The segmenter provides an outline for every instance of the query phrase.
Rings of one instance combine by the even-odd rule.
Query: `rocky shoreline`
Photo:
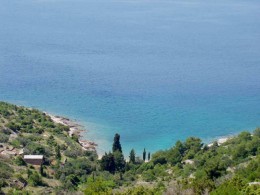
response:
[[[82,132],[86,131],[83,126],[78,123],[78,122],[65,117],[53,115],[50,114],[45,112],[46,115],[50,116],[52,120],[56,123],[62,124],[69,127],[69,136],[72,137],[72,135],[77,135],[79,138],[79,142],[82,147],[83,150],[90,151],[96,151],[96,147],[98,146],[95,142],[88,140],[84,140],[82,134],[81,136]],[[226,136],[216,139],[216,142],[220,145],[224,143],[234,136],[228,135],[230,136]],[[213,141],[206,145],[209,147],[211,147],[212,146],[214,142]]]
[[[88,140],[81,139],[84,137],[80,134],[82,134],[82,132],[86,131],[83,126],[78,123],[77,122],[65,117],[60,116],[56,116],[45,112],[46,115],[50,116],[50,117],[53,121],[53,122],[61,124],[69,127],[69,136],[72,137],[73,135],[77,135],[79,138],[79,142],[82,147],[83,150],[88,151],[96,151],[96,147],[98,146],[95,142]]]
[[[214,142],[217,142],[219,146],[220,145],[223,144],[229,140],[230,139],[234,137],[235,136],[229,136],[231,135],[228,136],[219,138],[215,140],[215,141],[208,144],[206,145],[209,147],[213,146]]]

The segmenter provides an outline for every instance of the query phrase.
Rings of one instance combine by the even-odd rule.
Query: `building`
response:
[[[44,159],[43,155],[24,155],[24,158],[23,158],[26,163],[34,165],[42,165],[42,164],[44,160]]]

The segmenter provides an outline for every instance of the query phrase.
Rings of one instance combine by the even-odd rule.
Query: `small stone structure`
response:
[[[42,165],[42,164],[44,160],[44,159],[43,155],[24,155],[24,158],[23,158],[25,162],[33,165]]]

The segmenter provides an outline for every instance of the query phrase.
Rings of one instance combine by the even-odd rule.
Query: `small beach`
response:
[[[76,121],[70,119],[65,117],[50,114],[46,112],[44,113],[49,116],[50,116],[52,120],[56,123],[58,123],[69,127],[69,135],[71,138],[74,134],[75,135],[78,137],[79,137],[79,142],[81,145],[83,150],[90,151],[96,151],[96,147],[98,146],[95,142],[88,140],[83,139],[82,133],[87,131],[85,129],[85,128]]]
[[[61,116],[52,114],[45,112],[46,115],[50,116],[52,120],[56,123],[58,123],[69,127],[70,131],[69,132],[69,136],[76,135],[79,137],[79,142],[84,150],[89,151],[96,151],[98,154],[99,158],[101,158],[104,152],[111,151],[108,149],[107,151],[103,150],[103,153],[97,150],[98,146],[98,144],[93,141],[84,139],[83,136],[86,137],[87,137],[87,133],[88,133],[85,126],[81,125],[77,120],[73,120],[66,117]],[[224,144],[226,142],[230,139],[237,135],[238,134],[234,134],[230,135],[230,134],[226,136],[222,136],[215,138],[209,139],[211,140],[210,143],[205,142],[202,140],[203,143],[209,147],[211,147],[215,141],[216,142],[220,145]],[[100,148],[104,148],[105,147],[101,145]]]

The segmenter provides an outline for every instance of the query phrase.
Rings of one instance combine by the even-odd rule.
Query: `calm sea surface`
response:
[[[183,140],[190,136],[200,136],[205,142],[217,137],[236,133],[243,130],[251,130],[260,125],[260,1],[254,0],[91,0],[1,0],[0,5],[0,100],[41,109],[53,113],[67,116],[82,122],[89,131],[84,136],[99,143],[99,152],[110,151],[114,133],[120,133],[123,149],[126,155],[132,147],[140,154],[144,147],[149,151],[169,148],[179,139]]]

